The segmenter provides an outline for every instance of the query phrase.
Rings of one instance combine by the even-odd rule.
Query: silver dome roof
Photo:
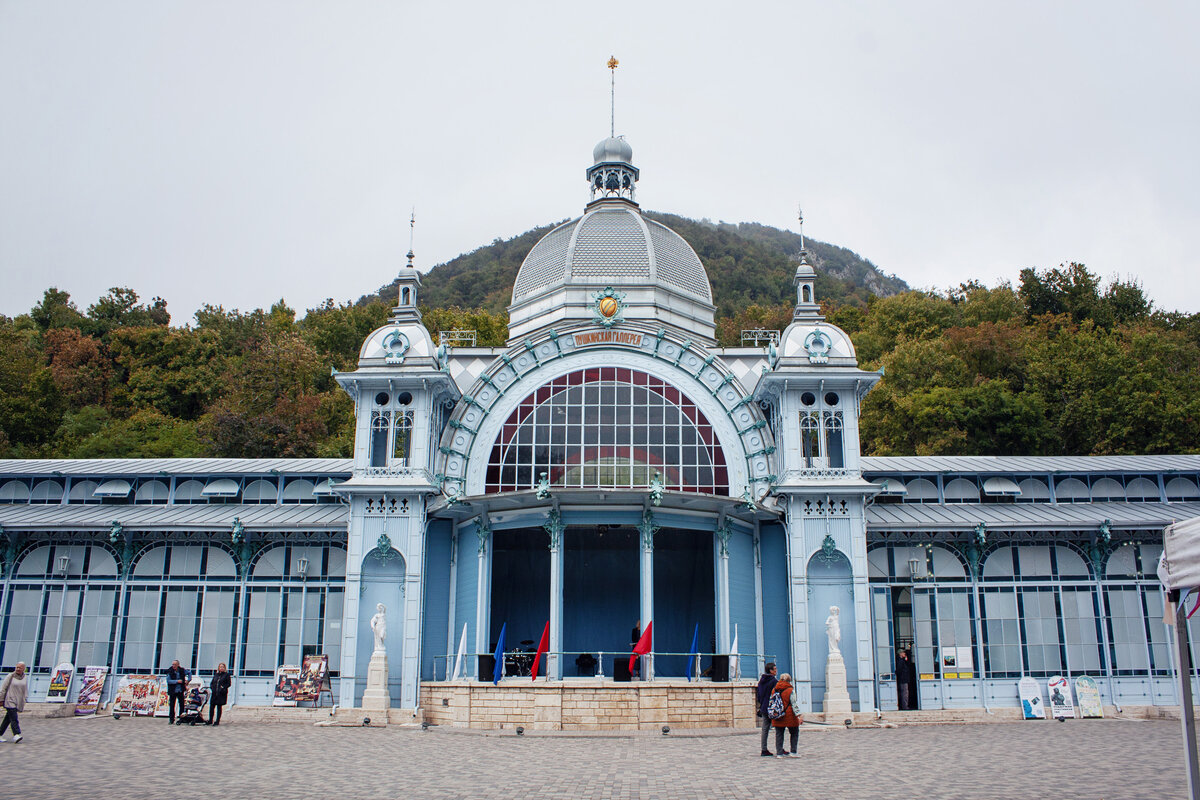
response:
[[[530,251],[519,270],[514,286],[512,298],[513,304],[567,285],[606,286],[661,285],[698,302],[711,306],[712,292],[706,272],[698,256],[681,236],[665,226],[643,217],[634,206],[622,201],[610,201],[596,204],[582,217],[559,226],[542,238]]]
[[[621,137],[609,137],[597,144],[593,151],[594,164],[615,162],[632,163],[633,154],[631,146]]]

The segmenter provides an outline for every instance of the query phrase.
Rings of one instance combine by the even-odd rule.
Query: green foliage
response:
[[[1103,283],[1078,263],[1052,271],[1024,270],[1018,288],[968,282],[946,292],[891,292],[898,287],[849,251],[807,241],[834,295],[819,293],[827,319],[850,333],[864,368],[884,368],[885,376],[862,404],[861,441],[864,454],[1111,454],[1200,452],[1200,315],[1154,310],[1134,281]],[[386,321],[394,297],[339,304],[329,299],[300,318],[284,303],[247,312],[207,306],[196,314],[195,326],[171,327],[163,300],[144,305],[130,289],[114,289],[80,314],[67,292],[51,288],[28,315],[0,319],[0,457],[348,456],[353,450],[353,403],[331,378],[330,369],[353,370],[363,340]],[[716,224],[662,217],[691,240],[714,276],[714,290],[737,297],[717,319],[719,340],[725,346],[740,346],[742,329],[784,329],[792,319],[793,234],[761,226]],[[512,275],[540,230],[464,255],[464,283],[489,263],[499,271],[479,283],[477,305],[422,306],[423,322],[436,340],[438,330],[475,329],[479,346],[503,347],[508,335],[505,307]],[[443,297],[456,295],[447,280]]]
[[[861,357],[868,353],[884,368],[885,377],[864,401],[861,425],[864,454],[1084,455],[1197,452],[1200,448],[1200,315],[1154,314],[1134,283],[1115,281],[1102,293],[1099,281],[1080,264],[1065,270],[1022,271],[1022,288],[1016,294],[1006,284],[990,290],[971,282],[948,294],[949,314],[937,295],[890,298],[873,303],[852,336]],[[1028,301],[1039,311],[1029,313]]]
[[[467,310],[456,306],[448,308],[434,308],[422,307],[423,323],[437,342],[439,332],[455,330],[476,330],[476,345],[497,347],[504,345],[508,337],[508,315],[506,311],[495,313],[485,309]]]
[[[1066,315],[1077,324],[1088,321],[1110,330],[1115,324],[1129,324],[1149,318],[1153,305],[1145,297],[1139,284],[1133,280],[1125,281],[1115,280],[1101,293],[1099,279],[1082,264],[1073,262],[1058,268],[1044,271],[1028,268],[1021,270],[1019,294],[1030,320],[1043,315]]]

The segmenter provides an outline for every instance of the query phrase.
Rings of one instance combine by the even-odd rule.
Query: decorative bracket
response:
[[[386,533],[381,533],[377,541],[375,549],[368,555],[374,557],[379,560],[382,564],[387,564],[391,559],[400,559],[400,554],[393,549],[391,541]]]
[[[489,521],[486,515],[482,515],[476,525],[476,533],[478,540],[478,548],[477,552],[479,556],[484,556],[491,533]]]
[[[547,519],[543,526],[550,538],[549,547],[552,552],[557,552],[561,546],[561,540],[565,527],[562,521],[560,512],[557,507],[552,507],[547,514]]]
[[[643,553],[651,553],[654,549],[654,536],[661,529],[656,525],[653,512],[649,509],[645,509],[642,516],[642,520],[637,526],[641,535]]]
[[[816,557],[826,564],[831,564],[839,559],[839,555],[836,543],[830,534],[826,533],[818,553],[816,553]]]
[[[715,534],[717,538],[719,547],[718,551],[721,558],[728,558],[729,553],[728,546],[729,540],[732,534],[732,525],[726,518],[718,526],[715,530]]]

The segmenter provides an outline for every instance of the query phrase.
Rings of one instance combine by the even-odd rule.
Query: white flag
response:
[[[730,680],[738,680],[740,677],[737,626],[735,622],[735,632],[729,660],[729,674]]]
[[[461,674],[464,654],[466,645],[467,625],[465,622],[459,644],[452,680],[458,681]]]

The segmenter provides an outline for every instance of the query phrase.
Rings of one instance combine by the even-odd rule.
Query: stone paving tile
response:
[[[1108,720],[980,725],[929,725],[844,731],[815,730],[802,732],[799,759],[760,758],[757,733],[697,737],[649,735],[619,737],[513,736],[402,728],[319,728],[305,724],[225,723],[219,728],[169,726],[164,720],[27,719],[25,742],[0,744],[0,797],[27,800],[47,798],[163,798],[168,800],[323,797],[452,799],[463,798],[614,800],[696,798],[988,798],[1082,798],[1111,800],[1185,798],[1187,794],[1179,722]]]

